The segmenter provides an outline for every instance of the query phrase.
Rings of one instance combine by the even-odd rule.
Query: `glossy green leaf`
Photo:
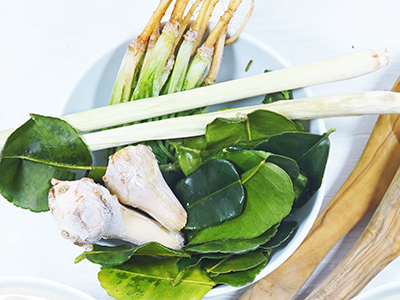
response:
[[[206,139],[207,143],[206,150],[209,153],[213,153],[223,148],[240,143],[256,140],[268,137],[275,134],[290,131],[298,131],[294,122],[279,114],[270,111],[262,110],[258,110],[239,119],[228,119],[218,118],[206,126]]]
[[[251,150],[240,147],[227,147],[218,152],[211,157],[214,159],[224,159],[229,161],[239,168],[243,171],[247,171],[259,165],[262,161],[266,161],[271,154],[264,151],[259,151]]]
[[[194,255],[190,257],[184,257],[178,260],[177,265],[178,274],[177,275],[172,283],[173,285],[177,285],[182,279],[186,271],[193,267],[199,265],[202,260],[207,259],[217,260],[225,258],[231,255],[228,254],[212,253],[204,255]]]
[[[298,205],[304,204],[319,188],[321,185],[330,149],[329,132],[322,135],[298,132],[286,132],[272,136],[266,141],[259,144],[255,149],[271,152],[290,157],[296,160],[300,168],[308,179],[307,185],[299,200],[295,202]]]
[[[185,177],[180,167],[179,166],[178,162],[172,163],[174,164],[159,165],[161,173],[162,173],[163,177],[168,185],[172,189],[176,186],[177,182]]]
[[[291,210],[294,198],[293,186],[290,178],[285,171],[274,164],[268,163],[262,163],[258,166],[248,171],[242,175],[242,181],[246,189],[247,197],[246,205],[245,209],[241,215],[231,220],[226,221],[220,225],[204,229],[198,232],[189,243],[191,245],[217,240],[236,238],[252,238],[257,237],[282,220]]]
[[[248,239],[229,239],[213,241],[206,243],[195,245],[190,245],[186,247],[186,251],[193,253],[218,253],[239,254],[243,254],[257,249],[260,245],[264,244],[272,238],[276,234],[277,230],[277,226],[273,226],[265,232],[259,236],[254,238]]]
[[[188,229],[201,229],[217,225],[226,220],[232,219],[240,214],[243,210],[245,195],[244,189],[240,181],[240,178],[234,166],[229,161],[217,159],[219,160],[210,160],[184,179],[178,182],[176,189],[178,197],[188,213],[188,217],[186,227]]]
[[[78,134],[77,131],[66,122],[58,118],[46,117],[38,115],[32,115],[30,120],[14,131],[7,140],[2,151],[0,165],[0,172],[2,176],[0,183],[0,190],[3,197],[17,206],[37,212],[49,210],[48,205],[48,191],[51,186],[50,182],[52,178],[63,180],[75,180],[76,172],[80,170],[85,171],[91,169],[92,160],[91,155],[87,147]]]
[[[178,160],[180,167],[185,175],[187,176],[188,175],[197,169],[202,163],[201,151],[197,149],[187,147],[181,144],[175,143],[173,143],[176,153],[175,155]]]
[[[264,249],[272,249],[278,247],[290,238],[295,232],[298,227],[298,223],[295,221],[282,221],[279,227],[275,236],[271,238],[268,242],[261,246]]]
[[[307,185],[308,180],[301,172],[297,178],[293,180],[293,185],[295,196],[295,202],[298,198],[299,199]]]
[[[212,274],[211,278],[218,284],[224,284],[236,287],[240,287],[253,282],[257,275],[264,269],[268,262],[267,258],[265,258],[264,262],[252,268],[242,271],[238,271],[229,273],[219,274],[218,275]]]
[[[237,166],[244,171],[248,171],[249,169],[253,168],[258,165],[263,161],[271,162],[277,165],[283,169],[292,179],[298,179],[300,171],[296,161],[291,158],[269,152],[262,151],[258,150],[252,150],[240,148],[232,147],[228,147],[219,152],[215,155],[213,157],[229,160]]]
[[[150,242],[140,246],[127,245],[115,246],[108,246],[94,245],[94,249],[91,251],[86,251],[81,255],[93,263],[99,264],[104,266],[108,266],[119,265],[127,261],[134,255],[162,256],[169,257],[190,257],[185,251],[171,249],[160,244],[156,242]],[[82,260],[80,255],[80,257],[78,257],[78,261]]]
[[[176,266],[177,262],[177,258],[164,258],[143,256],[139,259],[131,260],[121,265],[112,267],[101,267],[98,278],[103,288],[107,291],[110,296],[120,300],[142,299],[163,300],[168,299],[181,300],[194,299],[192,300],[200,299],[215,285],[206,272],[198,266],[189,269],[177,285],[173,286],[172,282],[177,277],[178,271]]]
[[[205,267],[207,272],[212,273],[211,276],[216,276],[214,275],[234,272],[243,271],[251,269],[265,262],[267,258],[263,253],[263,250],[258,250],[247,253],[243,255],[237,255],[224,259],[213,265],[207,266]]]

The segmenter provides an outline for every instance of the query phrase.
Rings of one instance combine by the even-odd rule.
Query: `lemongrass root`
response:
[[[286,101],[280,101],[268,104],[232,109],[197,115],[174,118],[128,126],[81,135],[83,139],[92,151],[104,149],[139,142],[151,140],[160,140],[198,136],[204,134],[207,124],[218,118],[240,118],[256,110],[269,110],[283,115],[290,119],[303,120],[322,118],[351,116],[371,114],[400,114],[400,93],[377,91],[336,95],[322,96]]]
[[[226,35],[228,27],[227,25],[223,31],[222,31],[220,36],[217,41],[215,46],[214,51],[213,57],[211,63],[210,69],[207,75],[204,79],[203,81],[206,85],[210,85],[215,83],[217,79],[217,75],[219,74],[220,68],[222,64],[222,60],[224,51],[224,48],[226,44]]]
[[[221,32],[230,21],[232,18],[234,14],[243,0],[231,0],[227,9],[224,13],[220,18],[214,28],[210,33],[206,40],[203,44],[202,46],[210,48],[214,46],[221,33]]]
[[[237,40],[240,35],[244,29],[248,22],[254,10],[255,5],[254,4],[254,0],[251,0],[250,7],[248,12],[245,17],[245,18],[238,29],[230,38],[226,39],[225,44],[226,45],[228,45],[232,43]]]
[[[207,9],[208,10],[204,9],[204,13],[199,21],[201,21],[197,24],[197,28],[198,33],[195,41],[194,42],[193,50],[191,56],[193,56],[196,52],[196,50],[199,46],[206,31],[209,26],[209,22],[214,11],[216,4],[220,1],[218,0],[212,0],[208,5]]]

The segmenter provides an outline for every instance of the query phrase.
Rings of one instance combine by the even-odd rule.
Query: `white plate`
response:
[[[362,293],[352,299],[355,300],[400,300],[400,282],[396,282],[392,283],[389,283]]]
[[[27,277],[9,277],[5,278],[0,278],[0,300],[73,300],[96,300],[80,291],[63,284],[49,280]]]
[[[67,96],[61,115],[108,105],[111,93],[120,63],[129,43],[138,35],[140,31],[135,31],[116,41],[93,58],[82,71],[76,80],[70,92]],[[286,60],[269,47],[248,35],[244,33],[236,42],[226,47],[220,74],[217,80],[222,81],[263,73],[265,69],[275,70],[291,66]],[[315,221],[323,200],[324,192],[324,183],[315,196],[305,205],[291,216],[300,223],[296,234],[284,248],[277,250],[264,270],[257,276],[256,281],[270,273],[285,261],[298,247],[304,239]],[[310,124],[310,131],[320,134],[326,131],[325,126],[322,120],[312,120]],[[233,287],[221,286],[211,290],[206,296],[214,296],[223,294],[238,289]],[[260,104],[261,97],[237,101],[233,106]],[[294,97],[298,98],[312,96],[308,89],[294,90]],[[247,73],[245,70],[251,59],[252,63]],[[220,108],[227,105],[220,105],[213,108]]]

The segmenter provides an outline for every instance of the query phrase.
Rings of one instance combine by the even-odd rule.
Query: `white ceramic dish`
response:
[[[355,300],[400,300],[400,282],[392,282],[394,283],[389,283],[362,293],[352,299]]]
[[[65,100],[65,105],[62,110],[61,115],[80,111],[102,106],[108,105],[109,99],[120,63],[129,43],[140,33],[135,31],[119,39],[95,56],[85,67],[77,78]],[[220,74],[217,81],[223,81],[263,73],[265,69],[275,70],[291,66],[288,62],[273,50],[250,36],[243,33],[236,42],[226,47]],[[271,272],[284,262],[298,247],[307,235],[316,218],[322,204],[324,193],[324,183],[315,196],[305,205],[291,216],[300,223],[296,234],[285,247],[275,252],[265,269],[257,276],[256,281],[262,278]],[[322,120],[315,120],[310,122],[310,131],[319,134],[325,132],[325,127]],[[211,290],[206,296],[217,296],[235,290],[236,288],[225,286],[221,286]],[[254,98],[234,102],[234,106],[260,104],[261,98]],[[301,89],[294,92],[295,99],[312,95],[308,89]],[[251,59],[252,64],[246,73],[246,67]],[[217,105],[214,109],[224,107],[227,105]]]
[[[24,277],[9,277],[5,278],[0,278],[0,300],[72,300],[95,300],[95,299],[78,290],[57,282],[38,278]]]

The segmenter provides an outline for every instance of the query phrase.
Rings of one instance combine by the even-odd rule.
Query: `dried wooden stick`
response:
[[[382,200],[364,231],[348,253],[332,272],[305,300],[323,300],[336,299],[347,300],[352,298],[358,294],[368,283],[375,276],[392,261],[400,255],[400,167],[395,176]]]

